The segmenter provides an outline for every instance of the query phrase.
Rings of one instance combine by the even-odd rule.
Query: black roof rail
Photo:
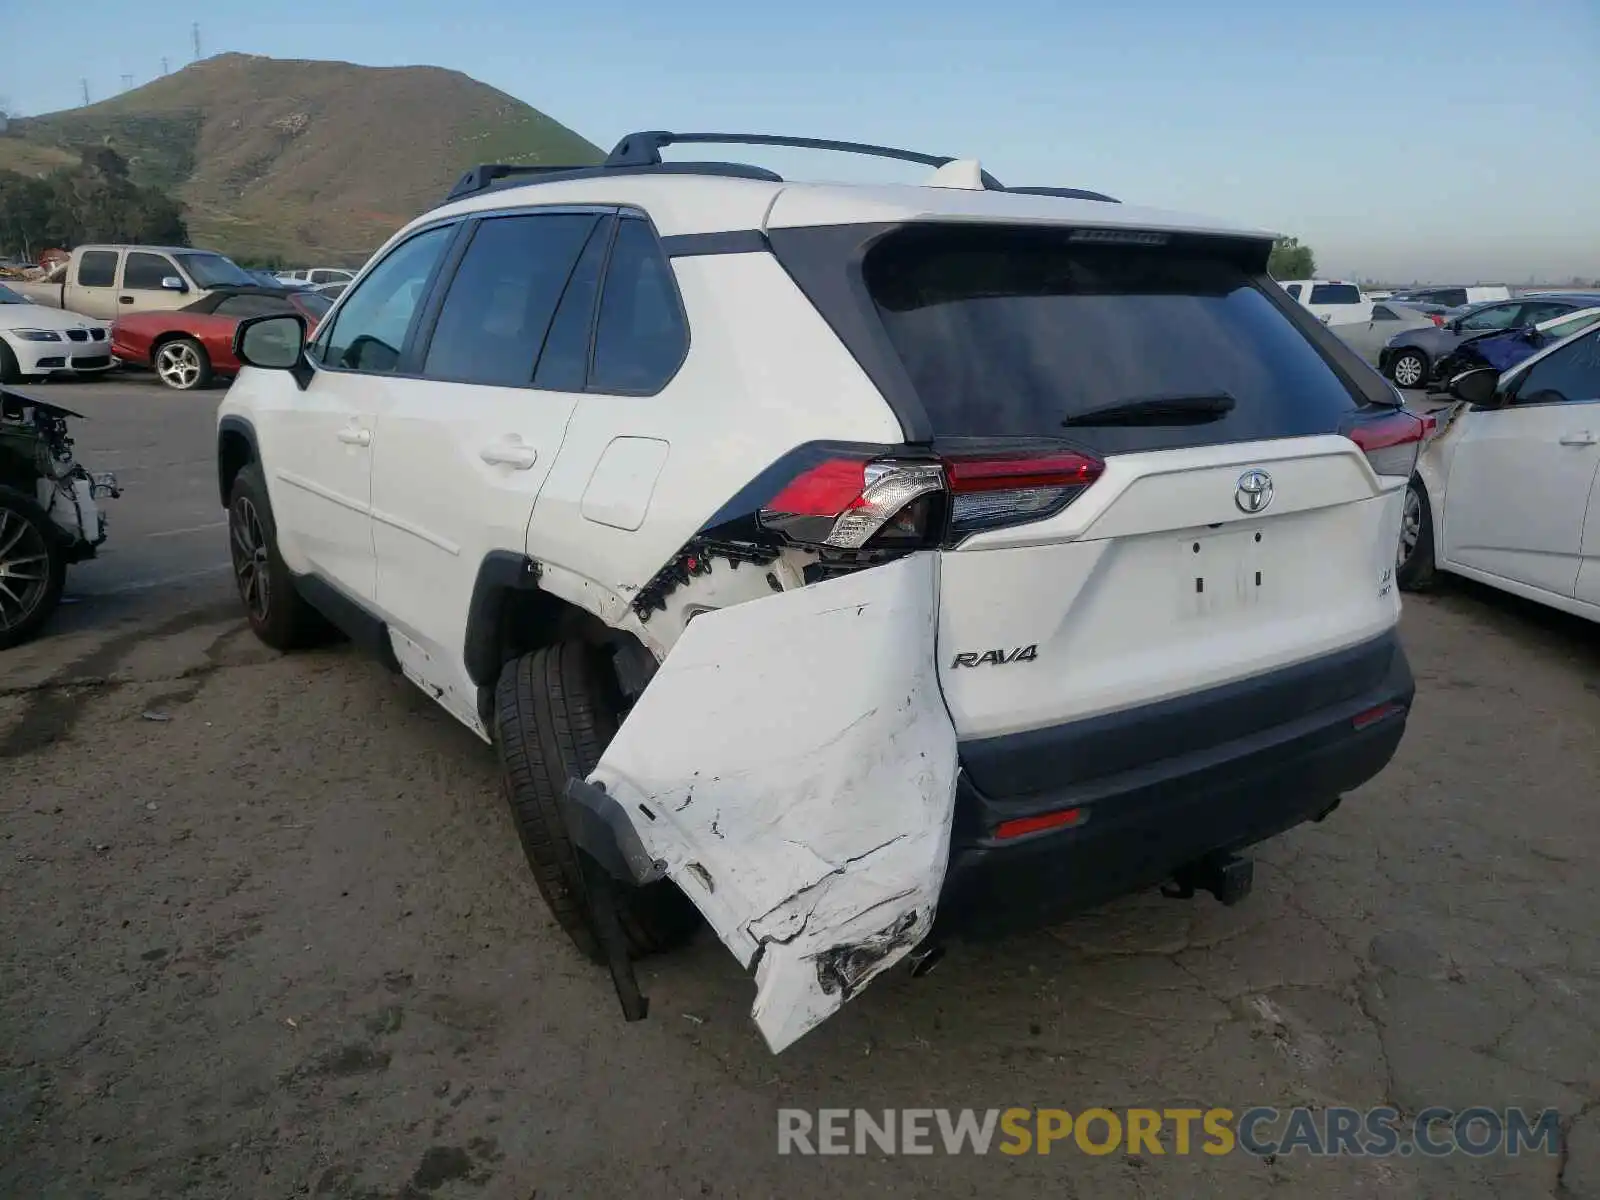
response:
[[[823,139],[776,135],[726,133],[676,133],[665,131],[645,131],[628,134],[619,141],[605,161],[606,167],[650,167],[663,165],[659,150],[668,145],[703,144],[766,146],[826,150],[910,162],[941,168],[956,159],[950,157],[870,144]],[[985,170],[982,179],[987,189],[999,191],[1007,190]]]
[[[1105,194],[1083,189],[1027,186],[1029,187],[1009,187],[1005,189],[1009,193],[1065,198],[1080,199],[1117,204],[1121,204],[1120,200]]]
[[[664,162],[660,155],[662,147],[679,144],[713,144],[767,146],[824,150],[910,162],[937,168],[956,160],[950,157],[864,143],[781,135],[722,133],[676,133],[665,131],[641,131],[624,136],[600,165],[538,165],[480,164],[464,173],[445,198],[445,204],[502,186],[652,173],[712,175],[783,183],[782,176],[764,168],[732,162]],[[1113,203],[1121,202],[1107,195],[1084,189],[1040,187],[1006,187],[986,171],[980,171],[985,190]]]

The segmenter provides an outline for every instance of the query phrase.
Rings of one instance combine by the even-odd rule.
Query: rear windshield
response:
[[[1313,287],[1309,301],[1312,304],[1361,304],[1361,293],[1355,285],[1345,284],[1320,284]]]
[[[1075,243],[1068,230],[904,228],[877,244],[862,264],[867,290],[938,437],[1064,437],[1111,452],[1332,432],[1357,403],[1339,375],[1266,294],[1267,280],[1221,250],[1193,240],[1182,248]],[[1063,421],[1100,407],[1156,398],[1220,396],[1233,400],[1231,412],[1196,423],[1064,427]]]

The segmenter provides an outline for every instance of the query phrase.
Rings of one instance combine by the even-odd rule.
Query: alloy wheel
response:
[[[1408,354],[1402,356],[1395,362],[1393,370],[1394,380],[1400,387],[1415,388],[1423,383],[1423,362],[1415,355]]]
[[[181,390],[188,390],[194,387],[199,380],[201,367],[198,355],[193,346],[182,342],[163,345],[156,355],[156,370],[159,377],[169,386]]]
[[[49,550],[42,531],[20,513],[0,506],[0,632],[18,628],[36,612],[48,591],[50,574]]]
[[[1421,539],[1423,518],[1421,498],[1414,485],[1408,484],[1404,498],[1400,539],[1396,565],[1403,567],[1413,556]]]
[[[235,502],[230,514],[230,547],[237,584],[242,600],[253,619],[260,623],[267,620],[271,598],[271,584],[268,568],[268,552],[264,528],[257,510],[248,498],[242,497]]]

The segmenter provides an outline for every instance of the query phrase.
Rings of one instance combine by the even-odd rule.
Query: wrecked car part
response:
[[[648,621],[654,612],[667,610],[666,598],[695,577],[711,573],[718,557],[736,570],[742,562],[765,567],[777,557],[777,550],[770,547],[696,536],[678,554],[636,593],[632,603],[633,610],[641,621]]]
[[[956,738],[939,689],[936,665],[937,559],[917,553],[872,569],[705,613],[687,627],[589,777],[567,790],[574,839],[614,877],[641,882],[664,872],[683,890],[741,964],[755,971],[757,990],[752,1015],[774,1053],[782,1050],[839,1008],[884,969],[910,955],[930,931],[947,863],[956,780]]]
[[[0,645],[14,645],[35,633],[60,601],[60,575],[63,565],[93,557],[106,536],[106,519],[98,504],[99,499],[121,495],[114,475],[92,475],[76,462],[67,422],[82,414],[0,387],[0,488],[20,499],[0,500]]]

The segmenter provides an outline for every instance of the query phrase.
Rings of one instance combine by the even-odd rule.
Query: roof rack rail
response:
[[[863,143],[780,135],[652,131],[642,131],[625,135],[600,165],[541,165],[479,164],[464,173],[446,196],[445,204],[501,186],[647,173],[696,174],[783,182],[782,177],[767,169],[745,164],[721,162],[664,162],[659,151],[668,145],[703,144],[768,146],[831,151],[910,162],[938,168],[957,160],[951,157]],[[1084,189],[1040,187],[1006,187],[986,171],[979,172],[985,190],[1116,203],[1114,197]]]
[[[794,136],[732,133],[676,133],[665,131],[645,131],[628,134],[619,141],[605,161],[607,167],[651,167],[663,165],[659,150],[668,145],[702,144],[767,146],[824,150],[917,163],[938,168],[955,160],[952,156],[936,155],[871,144]],[[1000,191],[1007,190],[991,175],[983,171],[982,178],[986,189]]]

